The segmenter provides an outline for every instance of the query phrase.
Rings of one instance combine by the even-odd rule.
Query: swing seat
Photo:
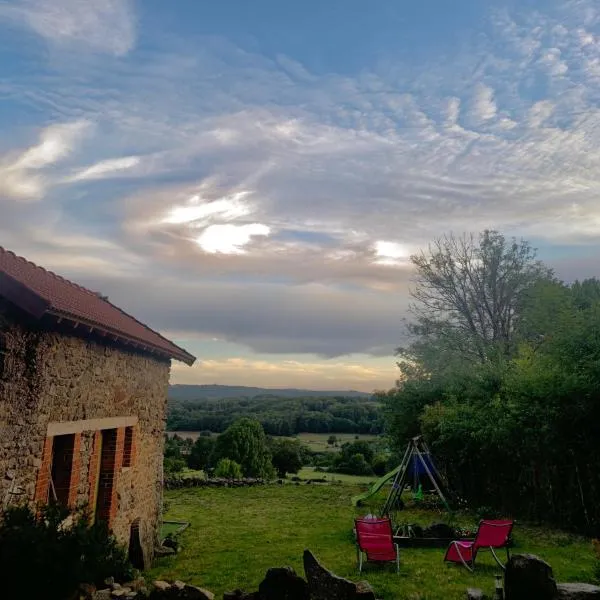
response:
[[[510,538],[514,522],[510,520],[481,520],[474,540],[456,540],[451,542],[446,552],[444,561],[463,564],[469,571],[473,572],[478,551],[488,549],[492,552],[493,557],[500,567],[504,569],[504,566],[495,553],[495,549],[505,548],[507,555],[507,561],[510,557],[509,547],[511,539]]]

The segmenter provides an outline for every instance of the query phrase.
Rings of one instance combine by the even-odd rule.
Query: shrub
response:
[[[218,462],[214,471],[215,478],[216,477],[231,479],[238,479],[242,478],[242,473],[241,466],[236,462],[230,459],[226,458],[221,458]]]
[[[186,461],[180,458],[165,457],[163,461],[163,465],[165,474],[168,475],[174,474],[182,472],[186,465]]]
[[[63,600],[74,593],[80,583],[92,583],[99,586],[107,577],[112,576],[120,582],[133,578],[134,574],[124,549],[119,546],[103,521],[90,525],[87,514],[72,514],[66,509],[53,504],[41,510],[41,514],[37,516],[27,507],[12,507],[7,509],[0,525],[0,563],[2,567],[2,596],[8,598],[21,598],[25,592],[27,597],[49,600]]]

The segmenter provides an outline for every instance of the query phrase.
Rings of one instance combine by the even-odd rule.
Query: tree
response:
[[[215,445],[215,440],[211,437],[199,436],[193,445],[188,458],[188,467],[192,469],[201,470],[205,469],[206,467],[210,465],[211,458]]]
[[[273,441],[271,449],[272,453],[272,462],[280,478],[284,478],[287,473],[297,473],[301,468],[303,463],[302,460],[300,444],[295,440],[279,439]]]
[[[237,462],[227,458],[221,458],[218,462],[215,469],[214,475],[217,477],[231,479],[240,479],[242,476],[242,471],[241,467]]]
[[[331,446],[334,446],[337,442],[337,437],[334,435],[330,435],[327,440],[327,444]]]
[[[485,363],[491,359],[509,357],[516,349],[514,336],[519,317],[520,300],[525,291],[538,281],[552,278],[552,272],[536,259],[536,252],[526,241],[508,240],[496,231],[485,230],[477,239],[473,235],[457,237],[451,234],[433,241],[428,250],[410,257],[416,269],[416,286],[410,291],[414,301],[410,309],[416,320],[407,327],[416,340],[408,347],[397,349],[401,360],[400,366],[410,374],[417,375],[447,366],[453,368],[458,364]]]
[[[235,422],[222,434],[217,439],[214,450],[215,459],[228,458],[240,464],[244,476],[251,477],[269,478],[273,476],[274,472],[266,437],[263,428],[257,420],[248,418],[241,418]]]

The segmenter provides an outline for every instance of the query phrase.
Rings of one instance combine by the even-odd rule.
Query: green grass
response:
[[[315,467],[304,467],[296,474],[303,479],[320,478],[324,478],[332,482],[339,482],[353,484],[369,484],[373,482],[378,478],[375,475],[367,476],[342,474],[338,473],[328,473],[315,471]]]
[[[323,433],[324,434],[312,433],[298,433],[297,435],[289,437],[292,439],[297,439],[307,446],[314,452],[335,451],[339,451],[341,445],[346,442],[353,442],[357,439],[365,441],[371,441],[377,439],[378,436],[369,434],[340,433],[334,434],[337,439],[337,446],[332,446],[327,443],[327,441],[331,434]]]
[[[466,587],[480,587],[491,596],[496,568],[488,552],[479,556],[476,574],[470,574],[466,569],[443,564],[443,549],[401,549],[401,574],[396,575],[392,566],[368,566],[360,577],[356,570],[355,548],[351,531],[354,515],[367,513],[368,509],[353,509],[349,498],[361,488],[351,485],[323,486],[289,485],[233,489],[228,488],[173,490],[164,494],[168,509],[165,519],[191,521],[191,526],[180,537],[184,549],[178,556],[160,559],[150,573],[151,577],[171,580],[178,579],[210,589],[220,598],[225,591],[240,588],[254,592],[269,567],[289,565],[303,575],[302,553],[305,548],[310,548],[322,563],[337,574],[354,580],[365,579],[371,583],[378,598],[405,600],[464,599]],[[594,556],[589,541],[562,533],[518,524],[515,530],[516,552],[529,552],[539,555],[551,564],[558,581],[593,581]],[[441,514],[413,510],[400,512],[400,518],[426,524],[443,518]],[[474,520],[464,516],[462,524],[474,527]]]

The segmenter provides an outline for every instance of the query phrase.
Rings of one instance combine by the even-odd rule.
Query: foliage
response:
[[[367,565],[360,576],[357,571],[354,541],[351,531],[353,518],[373,510],[370,506],[354,510],[349,498],[360,491],[360,486],[342,484],[337,486],[300,485],[266,486],[241,489],[199,489],[175,490],[165,493],[171,508],[167,519],[191,521],[191,526],[179,536],[184,550],[176,557],[160,559],[149,574],[150,579],[181,580],[209,589],[219,598],[227,591],[237,588],[256,590],[270,567],[287,564],[303,575],[302,554],[305,548],[311,549],[325,566],[338,575],[354,581],[365,578],[374,588],[377,598],[401,600],[464,600],[466,587],[480,587],[491,598],[493,594],[494,576],[498,571],[490,552],[482,552],[477,560],[478,566],[473,575],[461,567],[450,567],[443,562],[443,548],[401,550],[400,576],[396,576],[393,565]],[[515,530],[516,552],[532,552],[552,564],[556,580],[593,582],[595,560],[589,540],[572,536],[564,546],[558,543],[565,535],[545,528],[527,526],[519,522]],[[404,510],[401,518],[426,525],[439,520],[447,521],[446,515],[416,510]],[[458,515],[452,525],[473,531],[477,521],[475,515]],[[373,507],[381,507],[382,497],[374,499]]]
[[[489,514],[514,514],[526,518],[550,520],[562,526],[596,535],[600,532],[600,506],[595,500],[600,493],[600,472],[596,466],[600,460],[600,282],[594,279],[568,285],[552,280],[523,243],[514,247],[522,264],[524,256],[531,268],[514,281],[515,292],[511,304],[511,327],[501,333],[502,352],[495,352],[493,326],[489,322],[476,347],[473,336],[464,338],[472,348],[485,348],[485,361],[468,357],[463,350],[438,344],[439,338],[424,332],[410,348],[413,363],[395,389],[382,395],[389,433],[397,449],[402,448],[410,437],[423,432],[439,465],[444,468],[456,492],[474,507],[486,507]],[[471,311],[488,310],[475,305],[493,297],[487,294],[478,299],[472,296],[469,306]],[[426,311],[436,306],[422,296]],[[479,270],[486,262],[475,263]]]
[[[271,456],[264,431],[259,421],[248,418],[243,418],[238,420],[217,438],[214,450],[214,455],[216,462],[222,458],[230,458],[240,465],[244,476],[249,477],[272,478],[274,474]]]
[[[215,477],[231,479],[242,479],[242,470],[240,465],[235,461],[228,458],[221,458],[217,463],[214,472]]]
[[[477,237],[448,235],[436,240],[425,250],[410,258],[416,269],[416,284],[411,293],[415,301],[411,309],[415,320],[408,326],[414,340],[409,346],[398,350],[402,367],[411,375],[454,370],[464,372],[466,367],[474,363],[481,364],[511,355],[515,348],[514,335],[518,320],[518,310],[523,293],[539,280],[551,280],[551,271],[536,259],[536,253],[526,241],[508,240],[499,232],[486,230]]]
[[[171,475],[181,473],[185,469],[186,465],[185,460],[181,458],[165,457],[163,461],[163,467],[165,475]]]
[[[42,598],[50,600],[63,600],[74,592],[82,582],[100,585],[107,576],[114,576],[117,581],[124,581],[133,578],[133,571],[123,550],[109,533],[105,522],[97,522],[90,526],[87,515],[70,515],[68,510],[53,504],[42,509],[38,517],[27,507],[8,508],[0,525],[0,563],[2,567],[2,595],[7,598]],[[65,526],[65,520],[70,517],[73,521],[70,526]]]
[[[194,443],[189,454],[187,462],[189,469],[203,470],[210,466],[215,446],[215,441],[213,437],[200,435]]]
[[[300,444],[297,440],[281,439],[272,439],[271,443],[272,463],[279,477],[284,478],[287,473],[297,473],[303,465],[302,449]]]
[[[193,431],[200,430],[209,430],[219,433],[224,431],[236,420],[241,417],[253,417],[260,421],[267,435],[288,436],[301,432],[324,433],[381,433],[383,424],[379,403],[370,398],[337,396],[331,397],[304,397],[292,398],[269,395],[250,398],[199,398],[195,400],[186,400],[171,398],[168,403],[168,429]]]
[[[327,440],[328,445],[333,446],[337,443],[337,437],[333,434],[329,436]]]

